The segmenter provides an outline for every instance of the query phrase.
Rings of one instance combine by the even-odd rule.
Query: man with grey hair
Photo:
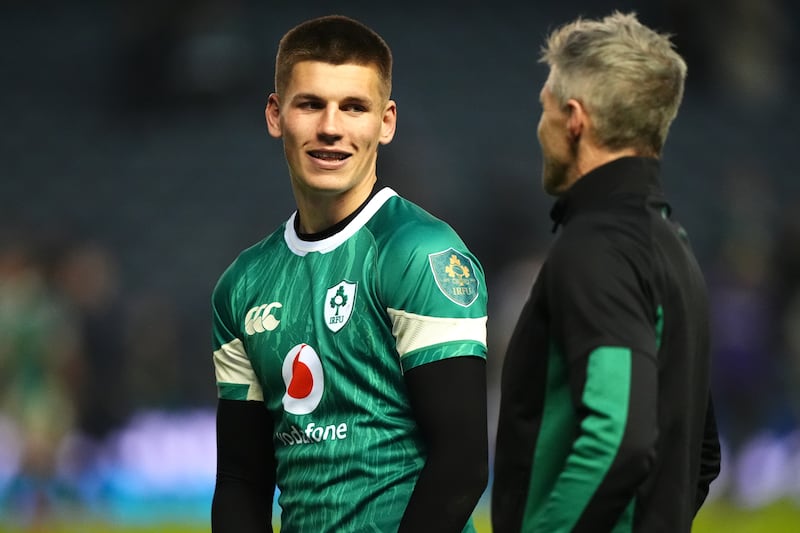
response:
[[[719,474],[720,452],[710,393],[709,308],[704,278],[688,243],[685,231],[673,220],[660,183],[660,158],[667,132],[681,102],[687,67],[667,37],[641,24],[634,14],[615,13],[600,20],[577,19],[551,33],[541,56],[551,70],[539,97],[543,108],[537,131],[543,155],[543,188],[558,198],[550,215],[561,234],[551,248],[517,324],[504,361],[492,500],[492,519],[494,532],[689,532],[694,517],[707,496],[710,483]]]

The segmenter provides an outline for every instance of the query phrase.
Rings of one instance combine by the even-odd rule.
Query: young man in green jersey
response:
[[[492,522],[495,533],[690,532],[693,519],[719,470],[720,451],[710,396],[709,309],[705,281],[682,228],[673,219],[659,178],[661,150],[682,98],[687,66],[666,37],[641,24],[633,14],[616,13],[600,20],[578,19],[551,33],[542,56],[551,69],[540,95],[542,111],[537,131],[544,161],[542,181],[545,191],[558,197],[551,215],[560,233],[539,273],[510,342],[503,368],[492,499]]]
[[[270,135],[282,139],[297,210],[273,234],[241,253],[220,278],[213,295],[214,361],[218,390],[218,474],[212,509],[212,528],[217,533],[271,531],[271,507],[275,486],[280,490],[281,532],[410,531],[474,531],[470,516],[488,481],[485,377],[487,293],[482,268],[452,228],[387,188],[377,187],[376,160],[379,145],[390,143],[394,134],[398,107],[390,100],[392,55],[382,38],[361,23],[342,16],[328,16],[301,23],[281,38],[276,61],[275,92],[269,96],[265,114]]]

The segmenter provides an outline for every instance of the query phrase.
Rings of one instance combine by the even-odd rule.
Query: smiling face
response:
[[[382,95],[380,78],[376,69],[371,66],[347,63],[338,65],[315,61],[301,61],[294,66],[290,79],[283,94],[270,94],[266,111],[269,132],[273,137],[282,138],[293,189],[299,203],[321,197],[338,197],[341,201],[351,197],[366,198],[376,180],[376,162],[378,145],[389,143],[394,135],[396,120],[396,104]]]

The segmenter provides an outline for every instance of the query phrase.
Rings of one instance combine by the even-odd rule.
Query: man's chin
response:
[[[542,185],[544,191],[549,195],[553,196],[557,196],[561,195],[564,191],[564,180],[555,179],[551,176],[546,175],[543,176]]]
[[[550,195],[555,196],[559,196],[567,190],[568,186],[568,172],[569,166],[565,164],[555,163],[551,161],[545,161],[542,171],[542,185],[545,192]]]
[[[316,194],[329,195],[334,195],[339,194],[348,188],[348,184],[347,180],[339,176],[333,174],[323,175],[307,175],[301,179],[297,179],[298,183],[303,190]]]

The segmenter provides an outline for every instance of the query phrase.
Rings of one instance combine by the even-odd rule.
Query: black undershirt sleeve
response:
[[[219,399],[217,413],[217,474],[211,514],[212,532],[217,533],[260,533],[271,532],[272,507],[275,484],[275,464],[272,437],[273,422],[263,403],[255,401],[240,401]]]
[[[488,479],[488,446],[485,359],[472,356],[462,356],[426,364],[410,369],[405,375],[411,405],[426,446],[427,458],[401,522],[399,532],[434,532],[438,533],[461,532],[486,487]]]

